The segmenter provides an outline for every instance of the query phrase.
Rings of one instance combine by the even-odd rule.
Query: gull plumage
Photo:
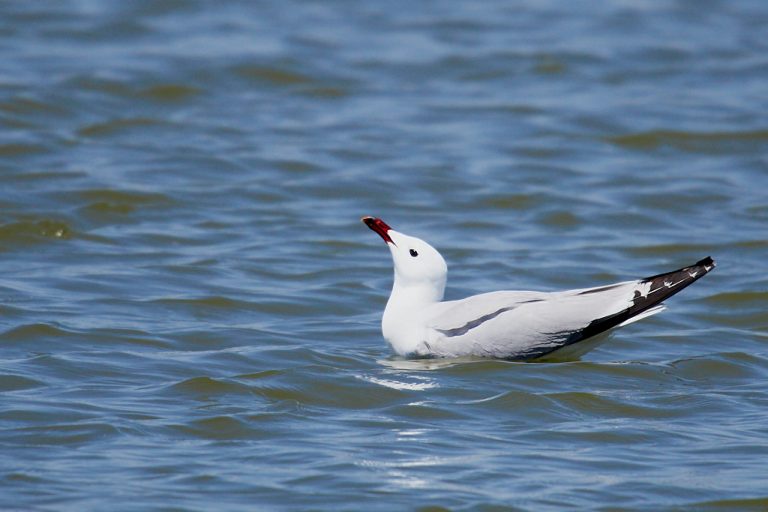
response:
[[[554,292],[524,291],[498,291],[471,296],[461,300],[443,301],[448,267],[439,252],[423,240],[395,231],[379,218],[363,217],[362,221],[385,241],[390,250],[394,266],[393,287],[382,318],[382,334],[397,354],[409,357],[458,357],[473,356],[521,360],[579,357],[605,339],[614,329],[660,312],[665,308],[662,302],[700,278],[716,266],[710,256],[688,267],[641,279],[588,288]]]

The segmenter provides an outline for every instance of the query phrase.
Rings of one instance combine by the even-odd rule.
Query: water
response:
[[[764,510],[768,508],[767,341],[768,95],[767,3],[759,2],[474,3],[232,2],[220,5],[180,0],[109,2],[0,2],[0,341],[0,507],[24,510]],[[425,238],[442,251],[450,266],[448,298],[497,289],[555,289],[591,286],[675,269],[711,254],[720,263],[716,271],[669,301],[670,310],[626,329],[581,361],[539,364],[450,361],[403,361],[392,357],[378,331],[391,281],[391,262],[382,241],[358,221],[361,215],[379,215],[399,230]]]

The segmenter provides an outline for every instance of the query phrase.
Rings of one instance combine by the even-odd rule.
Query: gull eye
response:
[[[410,249],[409,252],[412,257],[416,257],[418,256],[418,252],[416,250],[412,249]]]

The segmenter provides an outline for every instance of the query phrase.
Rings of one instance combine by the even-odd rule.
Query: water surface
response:
[[[587,510],[765,510],[768,506],[767,348],[768,107],[768,40],[764,37],[768,8],[764,2],[470,3],[234,2],[218,5],[176,0],[123,2],[0,2],[0,343],[0,507],[28,510]],[[391,356],[378,326],[392,279],[388,250],[358,219],[376,214],[403,231],[426,239],[443,252],[450,268],[447,298],[504,288],[549,290],[604,284],[679,268],[710,254],[719,262],[716,271],[669,301],[669,311],[629,327],[579,362],[529,364],[488,361],[403,361]]]

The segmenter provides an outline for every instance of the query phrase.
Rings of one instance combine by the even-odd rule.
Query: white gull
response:
[[[394,283],[382,320],[382,334],[398,355],[409,357],[459,357],[474,356],[521,360],[549,358],[565,359],[578,358],[604,340],[614,329],[658,313],[666,307],[661,302],[683,289],[716,267],[714,260],[708,257],[688,267],[642,279],[589,288],[555,292],[523,291],[499,291],[481,294],[454,301],[442,301],[447,277],[447,265],[438,251],[422,240],[396,231],[379,218],[363,217],[361,221],[382,237],[389,247],[394,265]]]

